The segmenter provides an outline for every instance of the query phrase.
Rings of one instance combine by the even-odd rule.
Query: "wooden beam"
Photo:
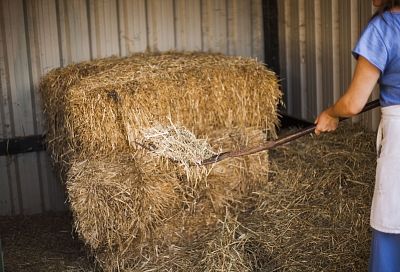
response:
[[[31,135],[33,136],[20,137],[5,139],[0,139],[0,156],[7,155],[11,155],[30,152],[41,151],[45,150],[45,146],[44,135]]]
[[[263,8],[264,32],[264,42],[265,58],[265,62],[269,68],[273,70],[277,75],[280,75],[279,50],[278,20],[278,0],[263,0],[262,4]]]

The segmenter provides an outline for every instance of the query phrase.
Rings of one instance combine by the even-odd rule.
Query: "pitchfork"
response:
[[[200,165],[206,165],[216,163],[228,158],[238,157],[252,154],[256,153],[276,147],[287,143],[313,132],[316,128],[316,124],[311,126],[307,127],[298,131],[277,139],[273,141],[268,141],[258,146],[245,148],[242,149],[225,152],[220,153],[213,156],[202,161]],[[379,100],[374,100],[374,101],[367,103],[363,109],[360,113],[362,113],[378,107],[380,104]],[[340,118],[339,121],[343,121],[349,118]]]

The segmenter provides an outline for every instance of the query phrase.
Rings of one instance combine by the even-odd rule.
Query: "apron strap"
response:
[[[381,149],[381,144],[383,137],[383,131],[382,118],[381,121],[380,121],[377,133],[376,144],[377,157],[381,156],[380,155]]]

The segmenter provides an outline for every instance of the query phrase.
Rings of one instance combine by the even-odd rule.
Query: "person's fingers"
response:
[[[319,120],[319,116],[315,119],[314,124],[317,124]]]

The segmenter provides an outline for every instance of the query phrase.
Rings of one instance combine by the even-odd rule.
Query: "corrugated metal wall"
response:
[[[76,62],[114,55],[125,56],[131,53],[145,51],[185,50],[190,51],[194,50],[219,52],[236,55],[251,56],[263,60],[264,56],[263,35],[262,1],[258,0],[0,0],[0,138],[10,138],[44,133],[42,112],[40,98],[38,94],[38,83],[41,76],[53,68]],[[19,214],[28,214],[65,209],[63,189],[55,177],[45,152],[33,152],[11,156],[0,156],[0,215]]]
[[[286,105],[288,114],[306,120],[313,121],[320,111],[335,102],[346,89],[351,80],[353,71],[355,67],[355,60],[351,57],[351,52],[362,30],[373,13],[372,0],[279,0],[278,5],[280,56],[282,86],[285,91]],[[378,110],[373,113],[364,114],[362,120],[367,125],[372,128],[376,128],[379,119]],[[377,91],[374,91],[373,98],[377,97]]]

